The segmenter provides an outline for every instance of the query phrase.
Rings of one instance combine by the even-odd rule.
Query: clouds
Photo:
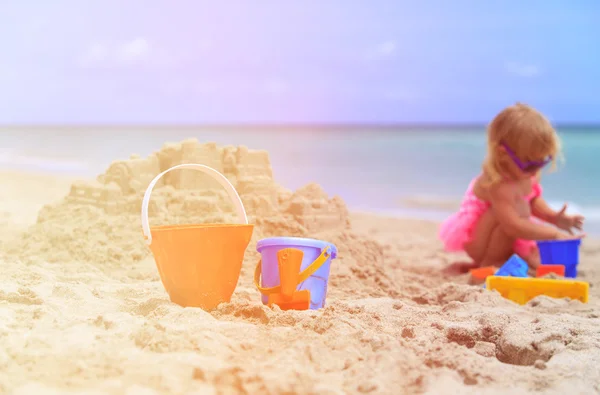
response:
[[[78,57],[77,62],[80,67],[115,67],[133,65],[149,60],[152,55],[152,47],[148,40],[142,37],[140,37],[118,44],[95,43],[91,45]]]
[[[122,62],[128,63],[129,62],[133,62],[137,60],[142,60],[149,55],[151,50],[150,45],[146,39],[142,38],[137,38],[133,40],[124,44],[117,50],[116,54],[117,59]]]
[[[376,49],[378,54],[382,56],[388,56],[392,55],[395,51],[396,49],[396,45],[395,41],[390,40],[382,43],[378,45]]]
[[[516,99],[553,104],[557,120],[581,112],[581,108],[598,108],[597,92],[600,81],[597,54],[598,24],[590,17],[597,14],[598,6],[574,7],[517,3],[469,7],[438,1],[432,14],[432,2],[381,1],[377,8],[362,2],[271,2],[267,8],[240,1],[233,9],[229,3],[185,0],[176,7],[164,0],[153,1],[153,7],[140,7],[141,3],[110,0],[97,4],[58,0],[51,6],[40,3],[42,20],[33,22],[30,9],[22,2],[11,2],[0,40],[4,52],[0,66],[0,119],[46,120],[47,116],[67,122],[74,119],[136,120],[145,123],[174,116],[192,122],[282,118],[285,113],[293,122],[391,119],[401,121],[431,120],[434,116],[448,121],[484,119],[504,102]],[[588,119],[598,119],[598,111],[590,111]]]
[[[397,49],[397,45],[395,40],[390,39],[380,43],[371,48],[367,51],[366,58],[368,60],[372,60],[388,58],[394,55]]]
[[[540,74],[540,70],[539,66],[532,64],[523,63],[515,62],[505,62],[505,70],[510,74],[526,78],[530,78],[538,76]]]

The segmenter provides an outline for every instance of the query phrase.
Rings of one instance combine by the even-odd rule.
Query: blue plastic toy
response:
[[[506,276],[519,277],[524,278],[529,276],[527,274],[528,270],[528,266],[526,262],[522,258],[515,254],[513,254],[505,263],[503,266],[501,266],[495,274],[495,276]]]
[[[528,266],[526,262],[516,254],[513,254],[496,272],[493,276],[507,276],[524,278],[528,278]],[[485,283],[482,288],[486,288]]]
[[[537,241],[537,243],[540,254],[541,261],[543,265],[565,265],[565,277],[573,278],[577,277],[577,266],[579,262],[579,247],[582,240],[576,239],[578,240],[557,240]]]

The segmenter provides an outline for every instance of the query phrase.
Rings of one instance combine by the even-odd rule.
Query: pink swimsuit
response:
[[[476,177],[469,185],[462,202],[459,211],[448,218],[440,225],[439,236],[444,245],[446,251],[453,252],[464,251],[464,245],[472,239],[474,230],[479,220],[483,215],[491,206],[490,202],[483,201],[474,194],[473,188],[477,179]],[[517,239],[514,245],[514,251],[524,259],[536,245],[535,241],[531,240]],[[525,198],[528,202],[537,197],[541,196],[542,190],[540,183],[534,182],[532,192]]]

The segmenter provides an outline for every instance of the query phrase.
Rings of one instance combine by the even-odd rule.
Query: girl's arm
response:
[[[540,195],[531,201],[531,205],[532,215],[546,222],[551,224],[556,225],[556,220],[559,212],[553,210]]]
[[[535,223],[526,218],[520,217],[515,209],[515,197],[514,186],[503,183],[500,184],[490,189],[490,198],[495,215],[503,229],[509,236],[516,238],[532,240],[542,240],[557,239],[560,235],[559,230],[553,227]]]

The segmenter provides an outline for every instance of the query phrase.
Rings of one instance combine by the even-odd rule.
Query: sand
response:
[[[591,394],[600,392],[600,323],[599,294],[600,270],[594,265],[600,254],[599,243],[586,239],[582,249],[581,278],[591,284],[590,303],[538,297],[522,307],[480,287],[468,285],[468,275],[456,271],[464,256],[445,254],[436,240],[436,223],[380,217],[366,213],[349,213],[342,199],[327,196],[318,185],[309,185],[297,191],[287,191],[274,181],[267,152],[188,141],[168,145],[149,157],[115,161],[97,180],[76,181],[60,175],[0,172],[0,265],[0,393],[219,394]],[[171,165],[189,162],[204,163],[223,172],[240,193],[255,228],[232,301],[208,312],[171,303],[162,285],[152,256],[144,243],[138,216],[142,193],[152,177]],[[340,257],[333,262],[326,308],[316,311],[283,311],[262,306],[251,279],[259,255],[255,251],[257,239],[272,235],[316,237],[335,243]],[[151,223],[235,222],[227,196],[208,177],[188,171],[166,177],[156,190],[151,207]]]

